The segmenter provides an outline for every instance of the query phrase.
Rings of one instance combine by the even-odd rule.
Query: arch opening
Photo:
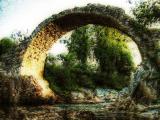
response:
[[[55,42],[61,37],[68,32],[74,29],[88,24],[92,24],[110,27],[114,28],[131,37],[139,47],[140,43],[141,45],[140,38],[137,34],[136,36],[136,31],[132,25],[133,21],[133,20],[124,13],[124,11],[118,8],[114,7],[113,8],[109,6],[105,7],[106,6],[95,6],[89,5],[89,8],[88,6],[83,8],[73,9],[65,11],[57,15],[51,17],[40,24],[35,30],[31,36],[31,40],[27,47],[22,59],[20,70],[20,76],[33,76],[36,80],[36,82],[40,85],[42,89],[41,93],[41,97],[47,98],[54,95],[52,91],[49,87],[48,82],[44,80],[43,75],[44,69],[44,65],[47,54],[48,51]],[[140,52],[142,55],[142,60],[145,54],[143,51],[143,47],[146,47],[144,46],[140,47],[139,48]],[[101,9],[96,9],[99,8]]]
[[[122,49],[122,48],[126,50],[121,53],[126,53],[127,51],[127,55],[131,55],[134,66],[134,70],[130,71],[134,71],[138,65],[140,65],[142,61],[140,52],[137,45],[136,44],[132,39],[125,35],[119,32],[118,30],[111,28],[89,24],[90,25],[80,27],[74,30],[78,32],[79,36],[76,40],[80,42],[76,43],[75,43],[74,37],[73,39],[71,37],[75,32],[73,31],[68,33],[58,40],[53,46],[52,50],[50,50],[50,54],[48,55],[46,63],[44,76],[46,80],[50,82],[50,88],[58,94],[63,96],[63,91],[67,92],[70,94],[70,91],[77,91],[81,89],[89,89],[94,90],[99,87],[101,89],[105,88],[106,89],[114,89],[119,91],[126,87],[128,87],[131,80],[131,73],[125,72],[122,70],[126,70],[127,66],[122,66],[124,65],[121,59],[117,51],[116,57],[118,55],[120,59],[116,61],[115,63],[113,57],[112,60],[114,72],[113,70],[112,73],[106,74],[106,68],[104,72],[100,68],[99,58],[98,60],[94,54],[94,50],[97,46],[96,42],[99,37],[99,35],[97,39],[95,36],[96,34],[92,30],[97,28],[109,30],[108,33],[110,37],[107,37],[107,33],[105,37],[110,38],[113,42],[112,44]],[[75,51],[82,53],[84,53],[82,49],[82,48],[84,48],[77,45],[83,44],[81,41],[85,40],[84,41],[85,46],[86,44],[86,40],[89,41],[89,45],[93,44],[91,50],[88,51],[90,52],[87,56],[87,58],[86,63],[81,63],[81,59],[77,59],[77,54],[73,53],[73,50],[75,53]],[[58,50],[55,45],[59,46],[59,50],[60,48],[65,46],[65,51],[60,51],[62,52],[58,54],[53,50]],[[86,70],[80,67],[80,66],[85,64],[86,65],[89,71],[88,70],[86,73],[81,72],[82,71],[86,71]],[[106,77],[108,76],[112,76],[110,75],[117,70],[118,71],[116,75],[114,73],[114,78],[110,77]],[[84,37],[82,37],[83,35],[82,34],[88,35],[93,37],[88,39]],[[108,52],[102,51],[104,52],[103,56],[103,59],[107,58],[104,54],[108,54]],[[117,74],[119,74],[120,74],[119,79],[119,80],[116,79]],[[106,39],[105,41],[107,41],[110,46],[111,42]],[[91,76],[85,73],[95,74]],[[101,50],[107,49],[102,46]],[[119,39],[116,39],[115,35],[117,35]],[[120,45],[122,44],[125,45],[121,48]],[[59,41],[63,41],[65,42],[59,43]],[[78,47],[81,51],[77,51]],[[72,39],[74,42],[73,44],[73,41],[71,46],[71,44]],[[68,46],[64,43],[69,43]],[[107,69],[111,71],[113,69]],[[82,76],[86,76],[86,78],[84,77],[80,77]],[[73,45],[77,46],[74,48]],[[106,75],[104,76],[102,78],[102,75]],[[72,88],[73,84],[75,86]],[[115,65],[116,63],[116,67],[115,69]],[[121,40],[123,39],[124,41]],[[117,43],[116,45],[114,44]],[[51,53],[54,52],[53,54]],[[70,62],[73,61],[75,62]],[[71,70],[71,75],[70,73]]]

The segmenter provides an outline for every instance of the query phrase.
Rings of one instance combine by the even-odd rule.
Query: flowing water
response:
[[[109,112],[106,107],[107,105],[107,103],[102,103],[100,104],[58,104],[52,105],[34,106],[24,106],[6,107],[1,107],[0,112],[0,120],[157,120],[155,119],[160,120],[158,118],[151,116],[143,116],[136,113],[116,112]]]

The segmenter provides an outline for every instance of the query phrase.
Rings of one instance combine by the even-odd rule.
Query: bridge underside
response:
[[[8,98],[9,102],[16,103],[24,103],[36,101],[47,101],[47,102],[56,100],[57,98],[53,91],[49,88],[48,81],[44,80],[43,75],[45,60],[48,51],[55,42],[62,36],[68,32],[78,27],[83,26],[89,24],[94,24],[99,25],[116,28],[123,33],[126,34],[132,38],[138,46],[140,51],[142,55],[143,63],[146,63],[141,65],[144,69],[144,65],[146,66],[144,70],[151,72],[153,68],[155,73],[158,68],[154,67],[158,64],[154,61],[151,61],[151,58],[153,58],[155,53],[154,45],[159,39],[157,40],[159,32],[153,35],[149,30],[147,34],[142,31],[137,30],[136,26],[137,24],[133,19],[126,15],[122,9],[115,7],[99,5],[87,5],[86,7],[76,8],[67,10],[60,13],[56,15],[54,15],[47,19],[43,22],[35,29],[30,38],[22,43],[12,52],[8,56],[4,56],[5,61],[4,62],[3,69],[6,73],[1,73],[1,79],[5,79],[6,82],[2,82],[2,91],[6,92],[5,91],[6,86],[8,85],[7,89],[9,92]],[[141,79],[149,79],[145,76],[141,76]],[[132,85],[133,92],[137,84]],[[6,99],[2,92],[1,98]]]

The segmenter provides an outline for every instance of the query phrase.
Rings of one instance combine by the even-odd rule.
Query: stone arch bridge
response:
[[[49,101],[56,100],[56,96],[53,91],[49,87],[48,82],[45,81],[43,77],[44,65],[46,56],[49,49],[61,36],[74,29],[88,24],[93,24],[105,26],[114,28],[131,37],[137,44],[139,49],[142,56],[143,62],[141,66],[144,72],[142,73],[147,73],[147,76],[141,74],[139,81],[142,79],[149,77],[149,79],[156,77],[155,79],[159,79],[159,77],[151,75],[154,73],[157,75],[160,65],[159,58],[157,61],[155,60],[157,45],[160,39],[160,34],[159,30],[151,30],[143,29],[134,19],[129,16],[125,14],[124,10],[120,8],[109,6],[105,6],[98,4],[89,4],[84,7],[78,7],[71,9],[66,10],[58,14],[52,16],[41,23],[38,26],[33,32],[31,36],[8,54],[3,56],[1,62],[0,87],[0,102],[13,103],[24,103],[40,101],[44,102],[45,101]],[[135,82],[131,86],[133,91],[138,84],[135,78]],[[134,77],[136,77],[137,72]]]

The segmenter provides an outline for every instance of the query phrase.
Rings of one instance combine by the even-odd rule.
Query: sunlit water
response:
[[[106,109],[107,103],[103,103],[101,104],[60,104],[52,105],[34,106],[26,106],[8,107],[1,107],[0,112],[0,120],[152,120],[153,118],[148,117],[144,117],[140,116],[136,113],[117,112],[110,112]]]

